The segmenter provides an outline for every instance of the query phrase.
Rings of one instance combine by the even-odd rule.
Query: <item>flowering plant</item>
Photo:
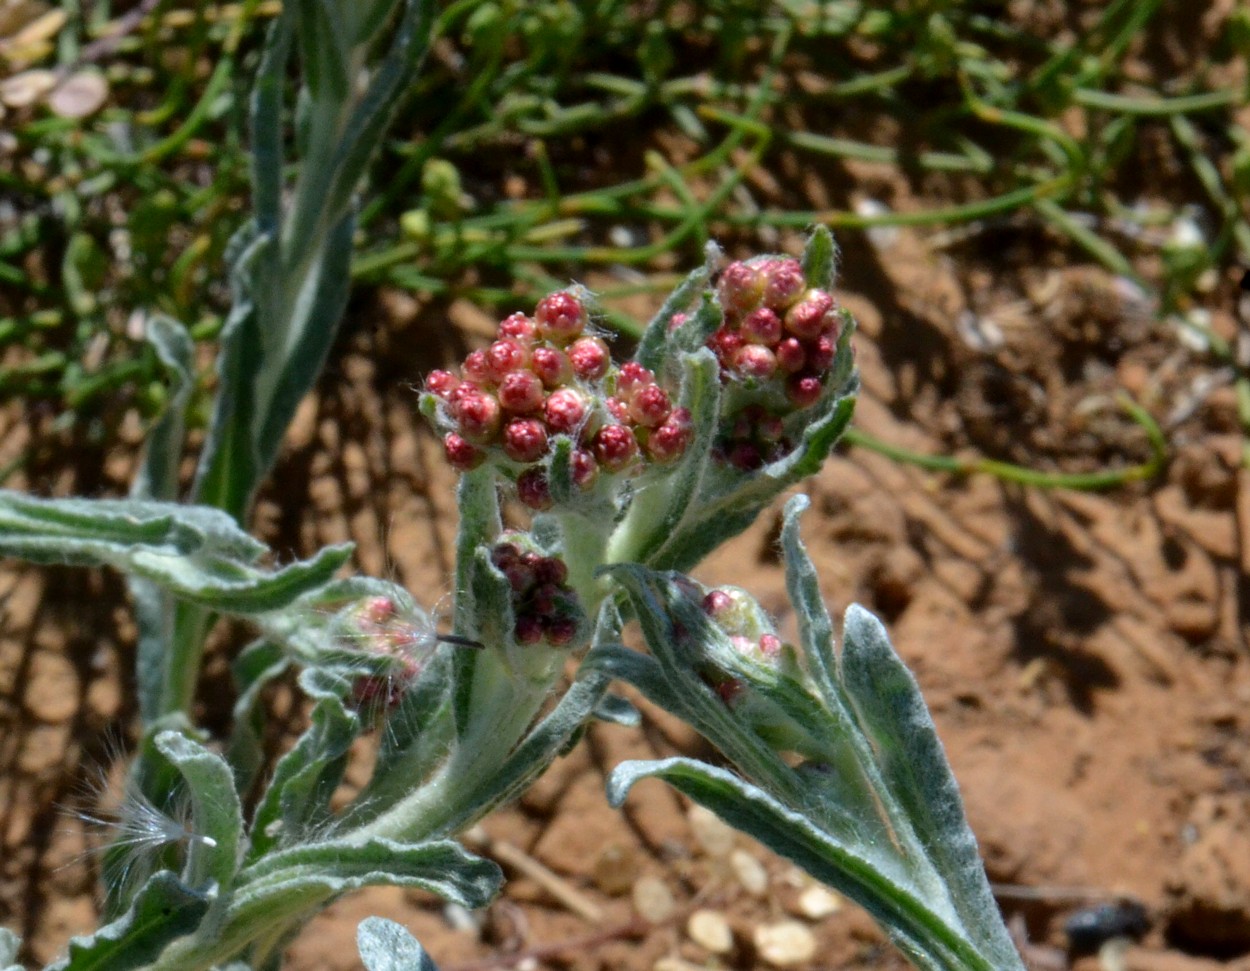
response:
[[[421,887],[470,908],[486,903],[501,884],[497,866],[464,850],[454,837],[526,788],[597,718],[633,723],[638,713],[609,687],[622,679],[699,730],[725,754],[736,772],[684,758],[617,766],[607,796],[617,804],[639,779],[659,777],[867,907],[918,967],[948,970],[1021,968],[996,911],[948,768],[917,688],[876,620],[857,607],[846,615],[840,653],[798,530],[803,496],[788,501],[782,538],[800,642],[788,644],[745,590],[704,588],[686,574],[790,487],[817,471],[851,418],[857,382],[851,348],[853,321],[834,299],[835,246],[827,230],[814,231],[801,258],[775,255],[728,263],[714,247],[658,311],[628,362],[613,362],[588,291],[565,289],[500,322],[495,341],[427,379],[419,410],[441,435],[447,461],[461,473],[452,632],[443,635],[405,591],[378,579],[337,577],[351,550],[334,546],[279,569],[239,524],[332,337],[322,322],[341,313],[352,223],[351,190],[430,28],[425,5],[403,3],[390,51],[362,87],[352,82],[394,4],[381,0],[352,7],[292,3],[273,26],[254,103],[257,220],[243,231],[234,270],[236,308],[223,340],[216,410],[189,504],[174,502],[190,378],[190,341],[176,322],[150,317],[149,335],[171,376],[170,408],[153,431],[131,499],[41,499],[0,491],[0,555],[120,569],[129,577],[141,626],[138,681],[144,729],[105,873],[108,922],[73,942],[57,970],[278,968],[285,943],[326,903],[367,883]],[[223,615],[247,620],[258,636],[234,661],[238,695],[230,736],[214,740],[189,718],[205,633]],[[263,686],[292,668],[312,705],[307,728],[262,781]],[[305,62],[303,168],[283,203],[279,113],[281,80],[297,38]],[[371,919],[359,931],[361,954],[371,971],[432,966],[402,927]],[[354,740],[373,731],[379,752],[370,780],[345,807],[333,804]],[[624,625],[638,621],[649,652],[625,646]],[[527,513],[518,528],[505,528],[504,506],[514,497]],[[0,966],[15,960],[16,939],[0,934]]]

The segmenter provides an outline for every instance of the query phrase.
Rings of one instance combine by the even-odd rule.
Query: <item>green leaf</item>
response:
[[[68,957],[49,966],[47,971],[127,971],[145,966],[154,960],[170,942],[193,932],[200,923],[209,908],[209,899],[183,886],[171,872],[163,871],[154,875],[137,895],[134,904],[126,914],[89,935],[71,938]]]
[[[150,430],[145,441],[143,458],[131,489],[131,496],[137,499],[175,500],[179,490],[179,470],[184,442],[186,409],[194,388],[194,344],[184,325],[168,316],[156,314],[146,317],[145,336],[156,352],[170,382],[169,394],[163,414]]]
[[[190,844],[184,878],[186,884],[197,888],[216,883],[220,893],[229,892],[239,862],[243,825],[242,809],[229,765],[219,756],[178,732],[165,731],[155,737],[155,746],[177,769],[185,781],[191,798],[195,833],[198,838]]]
[[[828,227],[821,225],[814,229],[805,246],[801,261],[805,278],[809,286],[829,290],[835,286],[838,257],[838,248],[831,232]]]
[[[232,713],[230,738],[227,748],[227,758],[234,772],[236,791],[246,793],[251,787],[264,761],[263,752],[264,710],[259,704],[261,693],[267,685],[289,668],[290,662],[284,647],[270,640],[259,640],[247,645],[232,662],[231,669],[237,693],[236,701]]]
[[[651,762],[624,762],[608,778],[608,801],[619,807],[634,784],[645,777],[660,778],[722,818],[728,824],[749,835],[864,907],[923,969],[937,971],[1003,971],[1022,967],[1018,957],[1001,964],[990,964],[948,919],[930,909],[930,902],[916,893],[905,873],[884,864],[868,843],[858,845],[833,838],[798,812],[730,772],[684,757]]]
[[[686,312],[707,285],[711,277],[714,262],[720,253],[711,247],[704,265],[693,271],[676,287],[644,330],[634,358],[645,367],[657,373],[665,366],[667,360],[671,321],[677,313]]]
[[[348,750],[360,731],[359,719],[345,708],[337,692],[323,682],[332,675],[308,669],[300,677],[300,685],[317,700],[308,727],[293,746],[280,760],[255,812],[251,832],[250,862],[261,859],[276,847],[306,838],[329,821],[329,801],[342,778]]]
[[[406,928],[396,922],[379,917],[369,917],[362,921],[357,930],[357,944],[366,971],[438,971],[437,967],[419,943]]]
[[[20,949],[21,939],[13,932],[5,928],[0,927],[0,971],[25,971],[17,962],[18,954]]]
[[[969,935],[997,968],[1008,968],[1019,960],[998,912],[971,829],[966,822],[961,796],[917,683],[894,650],[880,621],[858,605],[851,605],[845,616],[840,670],[860,724],[871,743],[892,796],[901,805],[929,859],[949,889],[951,901]]]
[[[336,896],[368,885],[388,885],[423,889],[469,909],[485,906],[497,894],[503,878],[498,865],[468,852],[452,840],[437,840],[415,844],[375,838],[366,841],[328,840],[270,853],[241,873],[234,905],[241,910],[260,908],[265,900],[279,899],[288,894],[298,897],[318,888]]]

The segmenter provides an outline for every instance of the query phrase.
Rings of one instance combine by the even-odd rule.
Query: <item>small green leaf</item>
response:
[[[237,792],[244,793],[250,789],[263,763],[263,710],[259,704],[261,693],[268,684],[288,669],[291,662],[282,646],[269,640],[251,642],[235,659],[231,665],[237,696],[233,710],[230,738],[227,750],[227,758],[234,772]]]
[[[835,287],[838,256],[838,249],[831,231],[824,225],[815,227],[805,246],[801,261],[805,278],[809,286],[830,290]]]
[[[243,826],[242,810],[230,768],[224,759],[178,732],[165,731],[155,737],[155,746],[177,769],[185,781],[191,798],[196,840],[190,843],[184,879],[192,887],[202,887],[214,883],[223,893],[229,890],[239,861]]]
[[[140,968],[152,962],[171,941],[192,933],[200,923],[209,908],[209,899],[183,886],[171,872],[163,871],[154,875],[137,895],[133,905],[126,914],[88,936],[75,937],[70,940],[68,957],[49,966],[47,971],[128,971],[133,968]]]
[[[298,898],[318,887],[336,896],[365,886],[388,885],[423,889],[472,910],[486,905],[495,896],[502,882],[502,874],[497,864],[474,855],[452,840],[438,840],[414,844],[378,838],[366,841],[328,840],[270,853],[241,873],[235,902],[239,910],[262,909],[262,901],[279,899],[288,894]]]
[[[369,917],[362,921],[357,930],[357,943],[361,958],[367,971],[438,971],[437,967],[419,943],[406,928],[396,922],[379,917]]]

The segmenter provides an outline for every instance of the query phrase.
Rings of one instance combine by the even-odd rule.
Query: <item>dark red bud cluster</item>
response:
[[[520,499],[532,509],[543,510],[551,506],[549,483],[541,465],[556,435],[568,435],[577,441],[572,460],[574,483],[584,490],[593,487],[600,472],[623,473],[639,470],[644,460],[660,463],[675,461],[685,450],[694,435],[689,411],[673,407],[667,392],[657,384],[652,373],[633,363],[614,369],[605,341],[586,332],[588,313],[576,294],[562,290],[540,300],[533,318],[515,313],[499,324],[498,337],[489,347],[469,353],[458,375],[442,370],[429,374],[425,389],[445,402],[445,416],[452,428],[444,437],[444,451],[452,467],[467,472],[484,462],[492,450],[499,450],[513,462],[527,467],[518,473],[517,488]]]
[[[730,421],[726,423],[726,430],[718,439],[714,447],[714,454],[721,460],[743,471],[754,471],[789,454],[794,449],[794,442],[785,432],[782,418],[757,405],[751,405],[744,408]]]
[[[796,408],[808,407],[820,398],[824,382],[834,358],[842,321],[836,301],[824,290],[808,287],[798,260],[786,257],[750,262],[734,262],[724,269],[716,286],[725,321],[706,343],[717,356],[724,374],[756,382],[783,381],[788,399]]]
[[[577,634],[581,612],[576,593],[567,583],[567,567],[560,558],[543,556],[533,551],[524,550],[515,543],[506,542],[493,547],[490,561],[505,575],[512,590],[515,621],[513,636],[519,644],[528,645],[545,641],[554,646],[566,646]]]

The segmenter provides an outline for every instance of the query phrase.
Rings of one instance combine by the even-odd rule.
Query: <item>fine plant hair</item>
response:
[[[0,489],[0,556],[125,573],[139,629],[135,683],[142,731],[115,812],[86,814],[111,832],[104,868],[105,922],[72,941],[47,971],[278,971],[287,945],[322,908],[365,885],[417,888],[469,909],[487,905],[503,884],[500,867],[461,846],[456,837],[522,794],[598,720],[635,727],[642,716],[613,686],[622,681],[694,728],[724,755],[723,767],[688,758],[624,762],[610,772],[605,799],[616,807],[642,781],[660,779],[863,906],[922,971],[1024,971],[993,900],[960,797],[921,693],[878,619],[856,605],[835,625],[801,536],[802,492],[785,502],[780,543],[797,636],[788,641],[746,589],[709,587],[693,576],[702,560],[818,472],[851,421],[859,384],[852,346],[856,322],[836,297],[837,248],[827,228],[813,228],[802,251],[730,259],[713,243],[657,311],[628,361],[613,358],[591,292],[575,284],[499,321],[491,344],[471,350],[455,369],[427,373],[415,408],[440,437],[444,459],[457,475],[457,533],[447,626],[389,579],[344,575],[353,549],[330,545],[282,567],[247,529],[254,498],[282,448],[285,431],[328,356],[348,297],[359,190],[369,162],[437,29],[430,0],[365,0],[347,5],[290,0],[269,25],[249,102],[253,189],[250,215],[229,250],[230,311],[221,334],[212,411],[188,494],[179,475],[196,413],[196,347],[182,322],[150,312],[144,326],[167,385],[165,409],[150,430],[129,497],[48,499]],[[222,617],[241,622],[255,636],[230,659],[236,697],[227,729],[215,738],[193,718],[208,635]],[[367,971],[431,971],[434,963],[402,926],[370,918],[356,937]],[[289,676],[309,703],[299,736],[269,765],[265,687]],[[365,785],[342,805],[344,774],[358,738],[375,732],[377,756]],[[0,931],[0,971],[17,962],[18,940]],[[636,622],[647,650],[627,646],[622,630]]]

